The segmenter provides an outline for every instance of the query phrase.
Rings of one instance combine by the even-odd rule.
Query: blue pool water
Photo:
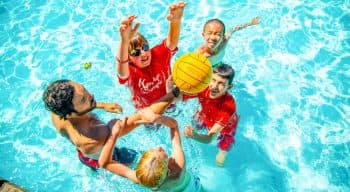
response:
[[[255,16],[261,16],[261,24],[235,33],[229,42],[224,60],[236,69],[235,85],[231,92],[235,97],[241,119],[236,136],[236,144],[228,156],[225,167],[219,169],[215,164],[216,144],[205,145],[183,138],[183,144],[187,162],[187,169],[199,177],[204,188],[208,191],[350,191],[350,0],[243,0],[231,1],[201,0],[188,3],[184,15],[177,57],[186,52],[192,51],[202,42],[201,31],[205,20],[216,17],[222,19],[227,27],[250,21]],[[118,27],[122,18],[129,14],[136,14],[141,25],[140,30],[153,46],[163,39],[167,31],[167,7],[172,1],[148,1],[131,0],[127,1],[31,0],[1,0],[0,5],[0,153],[0,176],[21,186],[30,191],[148,191],[144,188],[133,184],[125,179],[102,170],[96,173],[81,164],[71,143],[56,133],[48,113],[44,108],[41,96],[44,88],[53,80],[64,78],[81,82],[100,101],[117,102],[124,107],[124,116],[135,111],[130,103],[130,94],[126,88],[117,83],[114,60],[119,41]],[[148,132],[141,128],[118,141],[118,145],[126,146],[141,150],[162,144],[169,152],[168,131]],[[182,109],[176,117],[182,128],[190,121],[196,101],[180,105]],[[97,111],[98,115],[105,121],[116,116]],[[92,62],[92,68],[83,71],[83,62]]]

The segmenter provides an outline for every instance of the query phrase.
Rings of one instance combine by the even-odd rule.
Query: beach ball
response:
[[[199,53],[193,52],[189,52],[191,53],[186,53],[181,56],[176,60],[172,70],[172,75],[173,81],[178,88],[185,93],[190,94],[196,94],[202,91],[207,88],[211,79],[212,73],[212,69],[210,61],[206,57]]]

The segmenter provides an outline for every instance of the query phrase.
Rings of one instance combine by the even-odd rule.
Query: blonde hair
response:
[[[167,175],[167,160],[161,159],[157,157],[155,151],[153,150],[149,150],[144,153],[139,162],[136,169],[136,176],[142,185],[152,188],[156,187],[163,183]]]

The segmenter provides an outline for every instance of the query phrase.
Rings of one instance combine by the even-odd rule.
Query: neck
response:
[[[74,122],[85,121],[87,119],[91,118],[91,114],[89,113],[87,113],[83,115],[72,115],[68,118],[66,119],[69,120],[70,122]]]

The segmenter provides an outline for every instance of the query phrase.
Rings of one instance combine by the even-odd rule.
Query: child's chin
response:
[[[150,65],[150,62],[145,62],[141,64],[142,68],[144,68]]]
[[[209,44],[208,42],[207,47],[211,49],[215,47],[216,44],[210,43]]]

